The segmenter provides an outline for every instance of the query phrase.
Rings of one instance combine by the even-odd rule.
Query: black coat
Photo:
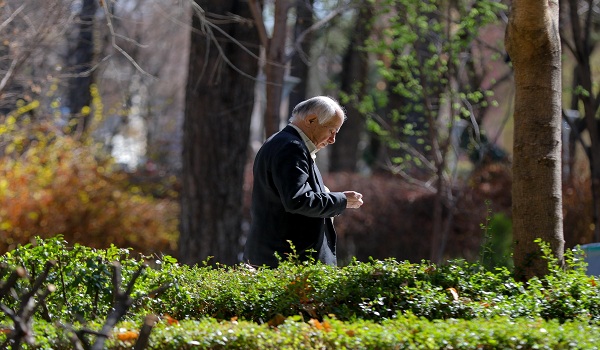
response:
[[[341,214],[345,210],[347,201],[345,195],[340,192],[326,192],[321,175],[304,142],[296,130],[289,125],[267,140],[256,155],[253,170],[254,180],[252,196],[252,221],[250,233],[246,242],[244,257],[245,262],[253,265],[275,267],[279,264],[275,253],[285,260],[292,251],[289,241],[293,244],[295,251],[302,260],[310,254],[316,259],[330,265],[337,265],[336,252],[336,235],[331,217]],[[313,249],[314,253],[306,252]]]

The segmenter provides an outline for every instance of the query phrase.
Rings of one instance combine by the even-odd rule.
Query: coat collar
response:
[[[310,154],[312,159],[315,160],[316,158],[316,154],[318,150],[314,144],[302,130],[298,127],[292,124],[288,124],[284,130],[290,128],[294,130],[295,130],[298,135],[303,141],[307,148]]]

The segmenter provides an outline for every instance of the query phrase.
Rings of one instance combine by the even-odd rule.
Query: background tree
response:
[[[293,43],[289,45],[289,35],[288,24],[290,12],[294,3],[290,0],[273,0],[273,28],[268,31],[263,14],[263,5],[257,0],[249,0],[251,9],[265,55],[263,70],[266,78],[266,107],[264,117],[265,136],[267,137],[280,130],[281,119],[282,93],[288,64],[297,53],[307,35],[322,27],[336,17],[349,9],[349,4],[342,3],[330,10],[321,18],[294,38]],[[303,10],[301,16],[308,16]]]
[[[18,232],[23,241],[27,241],[26,232],[65,230],[74,230],[70,234],[83,240],[89,239],[98,240],[92,232],[107,232],[103,224],[110,224],[114,228],[113,232],[129,232],[119,240],[116,233],[108,237],[100,236],[104,243],[110,241],[121,244],[136,242],[136,249],[149,242],[156,242],[163,246],[175,247],[179,231],[172,229],[180,218],[178,193],[183,193],[179,176],[183,168],[182,162],[183,122],[185,110],[185,92],[188,70],[191,12],[191,1],[150,0],[96,1],[101,6],[96,12],[93,38],[95,59],[90,72],[94,77],[94,84],[83,90],[91,92],[90,113],[90,142],[99,142],[120,166],[112,168],[101,163],[87,162],[95,146],[84,147],[74,141],[71,148],[62,147],[61,152],[57,150],[55,159],[60,160],[72,159],[73,164],[89,164],[89,176],[82,177],[82,172],[76,167],[64,165],[60,170],[61,181],[56,177],[58,173],[48,161],[50,148],[41,146],[39,135],[50,126],[54,131],[55,127],[63,131],[55,133],[58,142],[65,131],[60,128],[71,117],[67,111],[69,95],[69,81],[78,75],[75,68],[78,64],[69,61],[69,48],[78,46],[72,41],[78,39],[78,31],[74,31],[84,0],[62,0],[41,2],[37,0],[8,0],[0,2],[0,31],[4,38],[0,46],[0,103],[4,108],[0,109],[0,121],[11,122],[10,128],[21,129],[13,134],[5,133],[1,135],[0,150],[5,153],[9,149],[25,152],[24,146],[32,146],[32,150],[40,150],[39,155],[47,154],[45,159],[32,154],[25,158],[20,158],[26,166],[28,173],[18,173],[9,161],[2,160],[2,168],[6,175],[0,183],[0,196],[5,204],[0,209],[0,220],[8,220],[4,210],[10,211],[10,231],[7,222],[0,223],[0,234],[10,238]],[[374,108],[369,125],[373,128],[379,128],[414,148],[427,157],[432,156],[432,151],[427,149],[431,139],[426,127],[425,112],[416,110],[403,111],[403,108],[411,108],[425,105],[422,101],[443,101],[437,130],[440,150],[448,149],[445,159],[444,181],[449,180],[445,191],[436,192],[437,173],[431,168],[419,172],[415,163],[405,170],[415,180],[421,180],[420,184],[426,186],[416,189],[404,179],[379,172],[357,174],[349,171],[326,174],[328,183],[333,190],[348,187],[361,188],[370,199],[363,210],[345,214],[344,218],[338,221],[341,242],[347,237],[354,237],[353,247],[340,251],[349,252],[344,258],[350,260],[353,254],[361,259],[395,257],[412,260],[426,259],[440,254],[430,254],[434,240],[422,240],[422,234],[432,232],[433,208],[441,209],[435,217],[443,219],[441,227],[451,231],[442,231],[442,238],[448,233],[447,244],[444,249],[443,240],[435,243],[443,257],[463,257],[470,260],[477,259],[482,235],[480,225],[485,219],[483,200],[490,199],[493,214],[506,214],[502,221],[510,226],[510,191],[505,190],[510,186],[510,175],[507,164],[489,163],[471,173],[479,164],[466,162],[467,156],[481,156],[481,150],[486,148],[485,138],[496,140],[497,136],[486,133],[497,129],[486,129],[499,123],[499,117],[510,116],[509,108],[491,109],[490,98],[484,91],[493,89],[493,80],[499,78],[507,68],[504,61],[495,61],[492,56],[505,53],[498,38],[503,37],[504,24],[496,22],[492,25],[479,28],[476,34],[463,36],[465,41],[454,35],[474,21],[478,26],[481,21],[478,16],[464,17],[468,10],[486,3],[478,1],[404,1],[405,6],[422,7],[421,16],[409,16],[406,22],[389,29],[410,29],[397,36],[398,42],[391,34],[385,37],[387,41],[380,47],[385,53],[376,53],[384,67],[392,67],[394,74],[387,76],[388,80],[376,75],[371,60],[367,77],[363,59],[373,59],[376,54],[362,52],[359,44],[372,30],[362,28],[372,18],[378,26],[386,26],[388,17],[382,16],[380,11],[354,17],[358,11],[368,12],[367,6],[388,6],[389,2],[336,0],[303,0],[288,2],[291,7],[287,14],[286,38],[283,47],[285,51],[285,68],[291,75],[301,77],[304,73],[294,72],[294,68],[308,68],[309,76],[300,83],[307,83],[306,93],[312,94],[329,94],[341,100],[347,108],[350,117],[349,122],[359,121],[353,115],[355,107],[362,110],[367,105],[354,106],[352,98],[347,100],[343,94],[355,93],[357,100],[365,96]],[[211,66],[212,62],[205,65],[204,75],[197,73],[197,77],[206,78],[198,80],[198,96],[204,96],[205,82],[208,89],[219,89],[227,84],[225,78],[218,83],[205,77],[211,74],[215,79],[230,75],[225,69],[242,65],[232,64],[237,60],[250,61],[250,54],[242,52],[243,57],[236,57],[240,54],[228,43],[238,41],[257,53],[256,43],[243,42],[244,36],[257,27],[244,26],[245,20],[241,17],[230,17],[222,13],[217,17],[207,16],[213,21],[195,30],[198,35],[210,34],[209,30],[223,34],[218,40],[213,40],[209,50],[196,48],[196,53],[214,53],[221,47],[220,65]],[[221,153],[201,156],[204,165],[195,167],[190,178],[214,165],[220,167],[221,158],[231,162],[235,176],[223,176],[224,170],[212,171],[210,176],[219,177],[221,181],[209,180],[185,184],[186,191],[194,186],[201,188],[193,196],[215,196],[213,192],[203,192],[202,186],[218,189],[219,193],[227,193],[225,201],[229,203],[234,201],[229,194],[240,190],[238,170],[244,162],[249,165],[249,157],[243,157],[244,152],[237,142],[243,143],[244,131],[240,129],[234,141],[222,138],[211,143],[224,147]],[[318,157],[319,161],[325,160],[324,169],[330,164],[333,169],[350,169],[355,166],[357,153],[354,149],[359,138],[362,145],[368,144],[368,133],[351,127],[350,122],[342,130],[335,147]],[[404,71],[399,64],[391,65],[395,61],[408,60],[416,51],[422,62],[431,63],[433,67],[447,67],[448,71],[436,77],[430,65],[410,64],[413,74],[420,74],[432,91],[426,98],[411,99],[403,96],[397,91],[401,86],[397,81],[407,82]],[[207,104],[201,99],[187,109],[191,113],[204,108],[209,112],[240,106],[243,101],[237,98],[237,90],[225,89],[232,97],[219,100],[214,96],[214,104]],[[570,221],[570,231],[577,225],[584,226],[588,241],[569,241],[569,245],[589,242],[589,214],[581,209],[573,216],[570,210],[581,201],[571,196],[565,207],[565,213]],[[206,114],[197,114],[185,125],[190,134],[186,138],[194,148],[193,132],[197,140],[212,129],[194,124],[200,116],[207,125],[216,125]],[[202,216],[203,224],[216,237],[224,237],[220,228],[225,226],[222,215],[211,212]],[[275,0],[267,0],[265,4],[259,3],[268,39],[272,39],[272,28]],[[147,237],[166,237],[153,232],[160,230],[143,224],[148,217],[160,221],[168,225],[166,239],[171,241],[164,245],[163,238],[147,241]],[[118,206],[119,200],[134,201],[137,195],[150,193],[161,198],[160,203],[149,200],[146,205]],[[433,92],[444,91],[436,85],[443,78],[448,78],[456,106],[450,104],[452,97],[437,98]],[[462,132],[463,139],[469,140],[467,153],[460,149],[463,145],[452,142],[446,149],[447,136],[456,134],[466,125],[467,132]],[[92,175],[102,177],[104,170],[118,172],[116,177],[124,181],[116,189],[105,184],[106,178],[99,179]],[[225,113],[223,118],[217,122],[223,128],[233,127],[236,131],[238,127],[237,113]],[[596,18],[593,5],[591,16],[587,11],[587,1],[579,0],[581,18]],[[398,160],[406,160],[407,150],[384,148]],[[499,139],[507,145],[511,144],[512,128],[506,128]],[[105,208],[113,204],[122,220],[108,219],[111,212]],[[572,192],[582,193],[587,201],[591,194],[586,181],[586,187],[579,187]],[[434,198],[439,193],[451,194],[450,201],[434,202]],[[500,90],[497,96],[500,103],[512,96],[512,92]],[[38,191],[49,191],[58,197],[47,197],[41,202]],[[449,57],[460,57],[459,62],[465,66],[455,66],[453,62],[447,63]],[[411,119],[393,121],[402,114],[395,114],[394,110],[407,114]],[[384,163],[388,169],[400,170],[399,163]],[[251,178],[247,178],[246,186],[241,189],[249,196]],[[94,195],[106,195],[106,201],[93,201]],[[89,229],[83,229],[88,235],[81,235],[82,222],[89,223]],[[456,48],[455,54],[447,55],[446,45]],[[564,58],[567,65],[572,64],[573,56],[565,54]],[[237,232],[237,224],[227,222],[227,228]],[[564,22],[565,33],[570,34],[568,17]],[[459,120],[447,120],[458,111],[460,116]],[[430,27],[422,30],[421,26],[438,25],[437,32]],[[406,90],[418,92],[418,85],[412,85]],[[386,97],[388,101],[386,113],[381,113]],[[221,134],[221,129],[210,133],[209,138]],[[294,58],[305,58],[302,64],[295,63]],[[595,30],[592,24],[591,40],[593,44]],[[103,154],[93,153],[94,157],[105,159]],[[225,142],[231,142],[232,150],[227,150]],[[448,204],[456,203],[456,209],[447,208]],[[271,85],[282,87],[280,83],[269,81]],[[348,160],[348,164],[337,164],[339,160]],[[357,12],[347,10],[351,3]],[[48,202],[48,198],[61,198],[61,202],[56,200]],[[435,164],[434,158],[427,158],[428,163]],[[411,26],[415,26],[418,30],[414,36]],[[472,94],[461,95],[464,88]],[[577,102],[582,112],[584,102]],[[587,143],[587,129],[582,136]],[[245,114],[238,120],[246,123]],[[454,225],[450,220],[455,209]],[[221,225],[218,231],[213,230],[214,225]],[[64,157],[64,153],[72,154],[73,158]],[[440,63],[434,63],[437,52]],[[24,178],[31,187],[23,186]],[[196,3],[196,9],[202,13],[200,5]],[[40,124],[25,127],[24,123]],[[189,155],[199,153],[188,149]],[[219,28],[225,28],[227,32],[219,32]],[[248,114],[252,108],[244,106]],[[455,123],[455,128],[449,128],[451,122]],[[383,245],[376,243],[382,241],[390,243]],[[133,192],[123,195],[128,188]],[[192,168],[189,161],[186,172]],[[381,90],[389,94],[382,97]],[[375,126],[374,120],[383,122]],[[424,73],[415,70],[423,67]],[[430,47],[440,51],[430,52]],[[237,75],[238,81],[246,80]],[[194,216],[189,210],[185,215]],[[225,236],[233,241],[238,238]],[[120,225],[128,226],[120,231]],[[428,39],[419,41],[414,37]],[[586,93],[580,88],[578,94]],[[2,123],[0,131],[6,130]],[[252,77],[254,72],[246,71]],[[405,131],[414,134],[406,136]],[[399,11],[401,16],[407,11]],[[311,55],[305,57],[300,52]],[[577,219],[585,215],[585,220]],[[360,133],[361,137],[351,136]],[[367,167],[360,170],[372,170]],[[131,223],[136,218],[136,225]],[[31,191],[27,196],[25,190]]]
[[[432,212],[432,220],[430,260],[441,263],[456,208],[456,185],[458,181],[458,140],[466,124],[474,131],[472,140],[477,146],[481,143],[477,112],[489,105],[487,88],[482,85],[474,85],[469,68],[482,58],[477,54],[479,31],[485,26],[496,21],[498,12],[504,7],[495,1],[463,1],[453,2],[439,1],[417,2],[406,0],[392,0],[380,2],[381,18],[386,20],[379,38],[370,40],[367,45],[369,50],[377,54],[381,86],[372,96],[365,96],[362,108],[369,112],[369,125],[384,142],[390,152],[384,157],[391,172],[398,175],[405,181],[416,184],[435,194]],[[386,111],[384,115],[378,114],[378,109]],[[484,76],[488,72],[484,70],[479,73]],[[480,62],[479,66],[487,65]]]
[[[221,263],[232,264],[237,262],[241,236],[243,179],[247,155],[251,114],[254,100],[254,87],[258,64],[258,36],[250,18],[251,14],[247,2],[240,0],[204,0],[195,2],[192,26],[183,139],[183,158],[181,200],[181,229],[179,243],[179,258],[184,263],[192,264],[200,262],[211,256]]]
[[[515,85],[513,174],[512,197],[513,224],[515,277],[519,279],[525,279],[545,274],[548,270],[546,261],[541,256],[540,246],[535,241],[538,237],[549,244],[558,261],[562,263],[564,246],[562,218],[561,163],[560,151],[561,141],[561,51],[558,25],[559,17],[559,5],[557,0],[513,0],[506,32],[505,44],[514,68]]]
[[[296,2],[296,19],[293,32],[293,40],[297,46],[295,55],[291,58],[290,73],[292,77],[298,78],[298,83],[290,90],[288,102],[288,115],[290,115],[294,107],[299,103],[306,99],[308,83],[310,58],[313,38],[313,33],[309,31],[314,22],[314,0],[301,0]]]
[[[33,0],[14,0],[0,2],[0,31],[4,40],[0,43],[0,114],[5,115],[22,105],[33,102],[43,89],[54,82],[52,78],[57,75],[54,65],[59,59],[55,49],[61,45],[65,28],[71,25],[71,12],[69,8],[72,1],[63,1],[39,3]]]
[[[288,30],[288,14],[292,6],[292,0],[274,0],[273,26],[270,37],[268,33],[263,15],[263,8],[261,3],[257,0],[250,0],[250,5],[265,54],[265,62],[263,69],[265,73],[266,83],[266,106],[264,120],[265,132],[266,138],[278,131],[281,120],[280,110],[281,106],[283,85],[288,58],[286,54],[286,45]]]
[[[372,23],[374,19],[374,11],[373,6],[370,2],[366,2],[354,12],[353,25],[349,34],[350,38],[343,61],[343,65],[339,77],[339,89],[344,97],[341,102],[345,106],[347,119],[342,130],[336,138],[336,147],[331,148],[330,171],[341,171],[356,172],[359,158],[359,142],[361,135],[365,130],[365,118],[361,114],[356,100],[352,100],[351,96],[363,96],[370,87],[369,79],[370,67],[369,54],[364,48],[364,44],[371,34]]]
[[[580,111],[580,117],[572,121],[571,129],[573,133],[578,133],[576,138],[584,148],[589,164],[591,183],[593,228],[593,237],[596,242],[600,242],[600,121],[597,116],[600,109],[600,90],[594,87],[593,55],[596,43],[594,39],[597,35],[600,24],[596,2],[589,0],[570,0],[562,2],[561,11],[561,39],[564,46],[574,59],[572,90],[570,109]],[[580,134],[587,130],[588,142],[584,141]],[[568,160],[572,161],[576,158],[572,150]],[[565,113],[565,119],[569,119]],[[575,169],[570,169],[572,173]]]
[[[160,183],[181,171],[181,139],[189,44],[190,3],[185,1],[177,5],[165,0],[132,0],[125,2],[102,2],[103,6],[98,16],[95,38],[99,57],[95,70],[98,88],[101,92],[102,101],[106,109],[101,121],[94,127],[94,135],[115,158],[130,171],[136,171],[136,181],[142,181],[142,174],[146,181],[152,180]]]
[[[90,107],[92,98],[90,89],[94,80],[95,51],[94,36],[96,13],[98,6],[97,0],[83,0],[80,11],[74,24],[74,29],[69,33],[75,37],[69,41],[70,45],[67,55],[67,66],[71,68],[71,77],[68,83],[68,97],[66,101],[66,105],[69,109],[71,116],[71,121],[69,126],[73,133],[81,134],[85,132],[89,125],[91,113],[84,107]]]

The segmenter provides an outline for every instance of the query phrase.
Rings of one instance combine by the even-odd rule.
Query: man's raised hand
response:
[[[362,197],[364,196],[363,195],[357,192],[353,191],[346,191],[342,192],[346,195],[347,203],[346,207],[349,208],[356,209],[362,206],[363,202]]]

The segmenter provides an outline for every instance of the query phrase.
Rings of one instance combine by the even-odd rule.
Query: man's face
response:
[[[322,125],[319,123],[316,115],[312,115],[307,118],[308,123],[308,127],[310,131],[307,135],[315,145],[318,151],[323,148],[330,144],[334,144],[336,136],[340,129],[344,121],[343,117],[338,115],[335,116],[327,122]]]

